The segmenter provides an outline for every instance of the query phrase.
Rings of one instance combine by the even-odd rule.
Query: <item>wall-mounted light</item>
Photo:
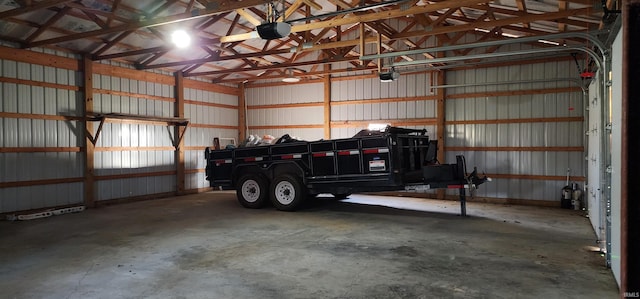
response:
[[[171,35],[171,40],[177,48],[185,48],[189,46],[191,42],[191,38],[189,34],[186,31],[182,30],[175,30]]]

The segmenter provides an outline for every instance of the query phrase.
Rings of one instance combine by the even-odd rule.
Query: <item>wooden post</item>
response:
[[[84,120],[82,121],[84,136],[84,141],[85,145],[84,154],[85,167],[84,172],[84,203],[87,208],[95,207],[95,190],[94,167],[95,145],[92,140],[93,128],[93,124],[85,118],[88,114],[93,112],[93,83],[92,79],[93,73],[93,62],[89,56],[85,56],[83,59],[83,81],[84,103],[82,110]]]
[[[323,123],[324,133],[324,139],[327,140],[331,139],[331,76],[330,72],[325,74],[324,81],[324,119]],[[330,64],[325,65],[325,70],[331,70]]]
[[[238,142],[239,144],[246,139],[247,128],[246,125],[246,105],[245,92],[246,84],[241,82],[240,87],[240,91],[238,99]]]
[[[446,90],[443,88],[436,88],[437,101],[436,106],[437,112],[436,119],[436,124],[438,147],[438,152],[437,159],[443,163],[445,162],[445,150],[444,152],[445,144],[445,112]],[[445,70],[441,70],[436,73],[436,83],[438,87],[444,85],[445,79]]]
[[[183,146],[184,148],[184,138],[179,138],[185,131],[187,127],[176,125],[174,127],[175,153],[176,177],[176,193],[179,195],[185,193],[185,162]],[[175,101],[174,116],[178,118],[184,118],[184,81],[182,72],[180,71],[175,72]]]

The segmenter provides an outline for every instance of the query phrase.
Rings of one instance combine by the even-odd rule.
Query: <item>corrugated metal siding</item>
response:
[[[436,100],[425,98],[433,96],[436,92],[432,87],[432,73],[418,73],[416,74],[402,74],[398,80],[391,82],[380,82],[379,77],[354,80],[336,80],[331,83],[331,99],[332,103],[331,110],[331,121],[341,122],[350,121],[370,121],[370,123],[378,123],[390,120],[432,119],[436,117]],[[367,127],[363,126],[358,128],[332,128],[331,133],[332,138],[349,138],[359,131]],[[409,100],[362,103],[345,104],[350,101],[392,99],[396,98],[416,98],[416,100]],[[428,128],[433,126],[425,124],[425,126],[417,126],[418,129],[427,128],[429,135],[435,136],[435,128]]]
[[[184,139],[185,147],[195,147],[199,149],[185,150],[185,189],[190,190],[209,187],[208,180],[206,182],[204,170],[206,166],[206,162],[204,158],[204,148],[213,146],[213,138],[234,139],[237,145],[238,130],[234,129],[203,127],[197,127],[197,125],[212,125],[238,127],[238,110],[235,109],[192,104],[185,104],[185,118],[190,119],[190,126],[187,130]],[[204,103],[229,105],[238,107],[238,98],[237,96],[190,88],[186,88],[184,92],[185,100],[194,101]],[[224,139],[221,145],[225,145]]]
[[[247,88],[245,95],[248,108],[247,112],[248,134],[261,136],[271,135],[277,138],[285,134],[305,140],[318,140],[324,137],[323,123],[324,119],[324,110],[323,106],[324,96],[324,83],[311,83],[309,84],[294,84],[263,87]],[[296,106],[296,104],[314,104],[318,104],[311,106]],[[258,106],[269,106],[267,107],[256,107]]]
[[[523,119],[536,119],[570,117],[584,117],[584,107],[582,91],[554,93],[473,97],[458,99],[447,99],[446,104],[446,121],[487,121],[502,120],[506,123],[451,124],[446,126],[445,142],[446,146],[466,147],[584,147],[585,143],[583,122],[519,122]],[[447,161],[455,161],[455,154],[465,154],[469,171],[475,165],[487,173],[512,175],[553,176],[565,177],[569,168],[572,176],[583,176],[587,173],[584,164],[584,152],[559,151],[467,151],[459,153],[447,152]],[[530,65],[447,72],[447,84],[459,84],[488,83],[557,78],[578,77],[572,61],[566,62],[552,62]],[[499,178],[480,187],[476,194],[480,197],[559,201],[560,189],[566,185],[565,180],[503,179]],[[462,94],[502,91],[537,90],[553,88],[576,87],[566,80],[541,83],[528,83],[472,86],[446,89],[447,96]]]
[[[167,147],[172,148],[173,130],[168,130],[165,125],[113,123],[106,122],[96,144],[95,161],[95,173],[98,178],[96,186],[96,201],[169,192],[176,190],[176,175],[153,176],[100,180],[100,176],[149,173],[175,170],[175,159],[173,150],[144,150],[144,147]],[[123,113],[147,116],[166,117],[174,117],[174,102],[141,97],[132,97],[94,92],[94,113]],[[170,99],[174,98],[174,87],[162,84],[115,77],[105,75],[93,74],[93,88],[104,90],[162,97]],[[113,147],[140,147],[140,151],[119,150],[107,149]]]
[[[0,182],[19,182],[54,179],[82,178],[83,174],[83,164],[81,152],[49,152],[45,153],[19,152],[17,153],[0,153]],[[0,118],[0,146],[7,148],[44,147],[57,148],[81,147],[82,142],[77,133],[78,122],[72,121],[17,118]],[[64,89],[9,83],[0,83],[1,97],[0,112],[42,115],[78,115],[76,109],[81,103],[78,92]],[[0,188],[0,213],[72,204],[83,203],[83,183],[62,183],[34,186]],[[8,78],[13,78],[66,85],[75,85],[79,74],[71,70],[61,69],[0,59],[0,76]]]

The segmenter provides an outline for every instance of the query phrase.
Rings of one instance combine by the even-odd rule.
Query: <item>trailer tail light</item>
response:
[[[315,157],[330,157],[334,156],[334,153],[332,152],[315,152],[317,153],[312,153],[312,156]]]
[[[298,159],[302,158],[302,154],[292,154],[290,155],[283,155],[282,154],[281,159]]]
[[[363,154],[371,154],[388,153],[389,151],[389,149],[387,148],[376,148],[374,149],[367,149],[363,150]]]
[[[338,154],[339,156],[356,155],[360,154],[360,151],[358,150],[349,150],[345,151],[339,151]]]
[[[243,160],[246,162],[252,162],[259,161],[263,161],[263,157],[248,157]]]
[[[219,160],[215,160],[216,167],[217,166],[218,166],[222,164],[231,164],[232,162],[232,160],[230,159],[223,159]]]

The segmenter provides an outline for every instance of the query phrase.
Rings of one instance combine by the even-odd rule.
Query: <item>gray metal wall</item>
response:
[[[324,83],[312,83],[310,84],[302,84],[280,85],[265,87],[247,87],[245,95],[247,108],[247,118],[248,134],[261,136],[266,135],[271,135],[277,138],[285,134],[310,141],[324,138],[323,124],[324,120],[324,110],[323,106],[324,96]],[[296,104],[316,104],[308,106],[296,106]],[[283,107],[277,107],[273,105],[280,105]]]
[[[574,82],[562,80],[536,83],[530,81],[578,77],[574,61],[566,60],[532,64],[455,70],[446,71],[446,85],[465,85],[457,88],[446,88],[445,116],[445,145],[447,149],[445,163],[455,163],[455,155],[465,155],[469,172],[476,165],[480,171],[496,175],[493,181],[482,186],[475,195],[481,197],[502,199],[559,201],[560,191],[566,184],[565,177],[569,169],[571,177],[585,177],[584,94]],[[426,128],[433,139],[437,136],[435,121],[437,117],[434,80],[431,73],[415,73],[403,72],[398,80],[390,83],[381,83],[377,77],[331,80],[331,138],[349,138],[371,123],[404,123],[407,128]],[[282,85],[266,88],[251,88],[247,94],[248,105],[271,105],[322,101],[322,90],[319,84],[306,91],[293,89],[310,85]],[[321,124],[322,106],[271,108],[263,110],[249,110],[248,119],[251,125]],[[312,129],[286,129],[277,132],[299,132]],[[313,129],[317,132],[311,139],[322,138],[322,129]],[[455,195],[455,191],[448,191],[450,195]],[[578,180],[580,187],[585,182]]]
[[[436,119],[436,102],[433,98],[436,92],[432,87],[433,78],[431,73],[403,74],[398,80],[391,82],[380,82],[379,78],[375,77],[353,80],[336,80],[331,83],[331,122],[347,123],[352,120],[366,123],[387,123],[391,121],[408,121],[418,119]],[[366,125],[355,127],[331,127],[331,138],[350,138],[359,131],[366,128]],[[424,125],[420,126],[404,126],[410,128],[426,128],[430,137],[435,138],[437,133],[434,125]],[[359,100],[373,100],[369,103],[363,103]]]
[[[172,144],[173,130],[168,130],[166,125],[132,123],[132,124],[117,121],[105,123],[96,145],[95,158],[95,173],[96,177],[115,175],[133,175],[128,177],[104,180],[98,180],[96,188],[96,201],[170,192],[176,190],[176,175],[168,175],[135,177],[134,174],[155,173],[175,170],[175,158]],[[94,92],[94,113],[120,113],[160,117],[174,117],[174,86],[163,84],[102,75],[93,74],[93,88],[103,90],[153,96],[153,98],[133,97]]]
[[[584,147],[584,122],[564,121],[552,122],[535,120],[584,116],[584,99],[582,91],[533,94],[509,95],[510,91],[528,90],[530,91],[577,86],[569,81],[558,81],[542,83],[496,84],[492,83],[560,78],[578,78],[576,67],[573,61],[563,61],[503,67],[469,69],[447,72],[446,79],[447,84],[470,84],[483,83],[483,85],[447,89],[447,98],[458,97],[446,100],[446,121],[471,121],[473,124],[455,124],[446,126],[445,141],[446,146],[479,147],[499,148],[495,150],[478,151],[474,150],[447,152],[447,160],[452,162],[456,154],[466,155],[468,167],[476,165],[482,170],[493,174],[537,176],[566,176],[569,168],[571,176],[586,176],[584,161],[585,153],[581,151],[548,150],[538,151],[520,150],[516,151],[499,149],[513,147]],[[566,180],[528,179],[524,178],[498,178],[480,188],[476,195],[483,197],[559,201],[560,189],[566,185]],[[479,96],[459,97],[459,95],[491,92],[504,92],[498,96]]]
[[[78,133],[79,122],[59,119],[38,119],[22,117],[2,117],[0,121],[0,144],[5,151],[11,148],[60,148],[60,151],[44,152],[0,152],[0,183],[25,183],[38,180],[75,179],[77,182],[0,188],[0,213],[7,212],[81,203],[83,199],[83,186],[82,181],[84,165],[81,152],[71,150],[82,146],[82,135]],[[79,116],[77,110],[82,104],[81,94],[72,88],[78,85],[81,75],[73,70],[45,66],[7,60],[0,60],[0,76],[11,79],[32,80],[37,82],[58,84],[62,88],[31,85],[24,81],[20,83],[1,82],[0,112],[44,116],[69,115]]]
[[[85,164],[83,160],[84,137],[79,120],[64,120],[64,116],[83,117],[84,98],[81,88],[83,73],[73,70],[8,60],[0,60],[1,91],[0,144],[4,148],[0,152],[0,213],[84,203],[84,178]],[[175,149],[173,145],[174,128],[161,123],[107,119],[96,143],[94,165],[96,201],[171,193],[177,190]],[[211,92],[216,88],[203,87],[185,88],[185,117],[191,121],[184,137],[185,187],[186,191],[200,191],[209,186],[204,177],[204,148],[213,145],[213,138],[233,139],[238,137],[238,97],[236,92]],[[97,113],[117,113],[159,117],[173,117],[175,113],[175,100],[174,79],[171,73],[149,72],[149,81],[132,79],[127,70],[118,69],[123,77],[95,72],[92,79],[94,87],[93,110]],[[62,54],[51,51],[44,51],[52,56],[44,57],[43,63],[55,62]],[[98,122],[93,122],[93,135],[97,132]],[[128,67],[114,62],[112,67]],[[162,80],[152,81],[160,76]]]
[[[186,170],[185,185],[185,189],[190,190],[194,190],[209,187],[208,182],[205,178],[204,170],[206,166],[206,162],[204,158],[204,148],[212,146],[214,138],[222,138],[221,144],[225,145],[231,143],[237,144],[238,130],[238,109],[215,106],[209,106],[206,104],[217,104],[238,107],[238,96],[192,88],[185,88],[184,96],[186,100],[198,102],[193,104],[185,104],[185,118],[190,119],[190,125],[186,132],[184,139],[185,151],[185,166]]]

